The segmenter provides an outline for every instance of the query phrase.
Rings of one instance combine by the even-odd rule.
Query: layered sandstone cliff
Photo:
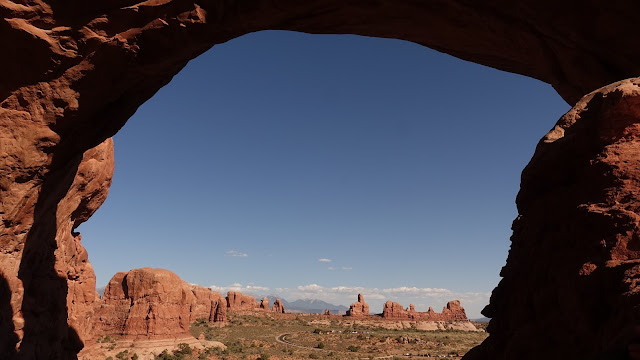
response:
[[[400,304],[389,300],[384,304],[382,316],[386,319],[403,320],[437,321],[464,321],[468,320],[465,310],[461,305],[459,300],[449,301],[440,313],[435,312],[431,306],[427,312],[416,312],[413,304],[410,304],[409,308],[405,308]]]
[[[254,311],[260,309],[259,305],[254,297],[247,295],[234,291],[229,291],[226,298],[228,310],[233,311]]]
[[[110,281],[105,290],[103,298],[96,308],[95,325],[95,335],[116,334],[128,336],[157,337],[163,337],[188,334],[190,323],[200,318],[221,322],[225,321],[227,305],[222,295],[207,288],[189,284],[170,271],[162,269],[142,268],[116,274]]]

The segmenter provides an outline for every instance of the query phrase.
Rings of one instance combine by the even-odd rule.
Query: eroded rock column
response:
[[[52,171],[46,169],[55,160],[48,150],[57,144],[59,137],[47,127],[19,118],[13,123],[12,118],[21,113],[6,111],[0,114],[0,124],[7,126],[0,134],[0,145],[3,155],[0,159],[0,177],[1,181],[0,213],[3,221],[0,225],[0,331],[0,359],[33,359],[45,357],[55,359],[75,358],[75,354],[82,348],[82,340],[91,331],[94,303],[97,297],[94,272],[88,260],[87,253],[81,244],[81,236],[73,230],[91,216],[106,198],[113,173],[113,145],[110,139]]]
[[[464,359],[589,359],[629,340],[627,330],[634,320],[633,306],[639,302],[640,255],[640,79],[635,78],[612,84],[587,95],[574,106],[539,143],[531,161],[522,173],[521,189],[517,198],[519,215],[513,224],[512,244],[506,266],[501,271],[502,280],[492,295],[490,303],[482,313],[493,318],[489,326],[490,337],[481,345],[468,354]]]

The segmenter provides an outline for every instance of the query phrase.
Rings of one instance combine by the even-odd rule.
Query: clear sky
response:
[[[342,35],[311,35],[289,32],[271,31],[251,34],[217,46],[194,60],[139,110],[115,137],[116,170],[109,197],[100,210],[79,229],[96,273],[98,286],[104,286],[116,272],[147,266],[170,269],[185,280],[225,292],[231,287],[255,295],[278,294],[289,301],[299,298],[315,298],[348,306],[361,291],[374,312],[381,312],[385,299],[414,304],[419,312],[432,305],[437,311],[449,300],[460,299],[471,317],[478,317],[499,279],[498,273],[506,261],[520,175],[540,139],[569,107],[548,84],[532,79],[466,62],[406,41]]]

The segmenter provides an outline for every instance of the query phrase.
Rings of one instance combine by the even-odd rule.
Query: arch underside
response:
[[[110,139],[137,109],[191,60],[217,44],[254,31],[274,29],[315,33],[350,34],[405,39],[473,62],[529,76],[551,84],[568,103],[576,105],[540,143],[532,161],[524,171],[510,256],[485,314],[492,317],[489,339],[465,357],[469,359],[501,359],[546,357],[582,358],[615,345],[636,301],[635,283],[638,229],[636,132],[635,128],[637,89],[636,80],[596,89],[640,73],[640,49],[636,45],[635,3],[606,3],[606,11],[596,5],[575,1],[494,1],[489,4],[470,0],[306,0],[212,0],[194,1],[176,0],[68,2],[56,0],[0,0],[0,46],[6,53],[0,60],[0,263],[6,286],[0,285],[0,358],[73,358],[90,332],[96,281],[75,228],[89,217],[106,198],[113,170],[113,149]]]

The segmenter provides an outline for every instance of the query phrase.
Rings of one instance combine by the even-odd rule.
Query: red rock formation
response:
[[[83,154],[116,133],[136,109],[184,67],[187,62],[212,46],[250,32],[267,29],[295,30],[310,33],[345,33],[405,39],[461,58],[540,79],[553,85],[570,104],[593,89],[640,73],[639,51],[634,16],[640,6],[637,2],[607,2],[606,11],[596,2],[534,0],[487,2],[453,0],[427,4],[411,0],[385,0],[370,2],[355,0],[266,1],[259,0],[192,2],[176,0],[142,2],[133,0],[65,2],[46,0],[14,1],[0,0],[0,49],[0,147],[0,262],[10,300],[1,305],[0,352],[6,359],[15,356],[18,341],[22,358],[72,358],[79,347],[90,315],[92,296],[87,293],[92,277],[76,232],[60,233],[70,220],[75,226],[91,215],[109,187],[85,194],[83,187],[72,189]],[[565,128],[560,125],[551,138],[564,131],[581,135],[588,153],[556,154],[575,169],[595,172],[598,183],[571,176],[549,158],[558,151],[575,150],[547,140],[524,175],[519,205],[520,216],[514,224],[514,245],[501,283],[487,312],[504,317],[527,307],[533,299],[558,297],[560,302],[597,294],[614,299],[588,311],[584,323],[569,321],[570,334],[583,334],[578,325],[590,329],[574,347],[587,351],[612,341],[600,326],[623,323],[619,314],[630,308],[616,303],[624,290],[617,290],[623,265],[603,267],[603,258],[609,258],[611,248],[620,248],[607,239],[620,237],[620,244],[629,242],[620,229],[635,229],[634,208],[628,205],[622,212],[601,211],[616,220],[618,226],[589,220],[599,211],[589,206],[603,203],[608,210],[616,188],[629,186],[627,177],[633,162],[613,164],[594,158],[603,151],[613,151],[577,129],[586,127],[597,133],[608,129],[580,125]],[[481,349],[515,349],[521,332],[496,319],[490,340],[495,346]],[[595,228],[606,246],[574,241],[582,229]],[[548,303],[544,315],[570,316],[591,301],[572,309]],[[588,279],[601,278],[601,282],[570,281],[568,262]],[[596,169],[585,166],[584,155],[591,157],[610,178],[604,179]],[[517,283],[531,288],[510,300],[504,300]],[[531,344],[544,337],[533,334],[534,325],[521,325]],[[582,102],[573,112],[576,116],[586,112]],[[550,231],[566,231],[567,236],[547,236]],[[632,252],[619,261],[628,261],[638,259]],[[550,238],[556,239],[556,247],[547,244]],[[605,89],[591,107],[604,98]],[[68,206],[83,198],[73,210]],[[106,160],[99,167],[109,169]],[[66,204],[58,205],[69,194]],[[606,120],[608,112],[598,114]],[[548,227],[533,227],[534,222]],[[591,334],[600,334],[596,342]]]
[[[333,314],[331,312],[327,307],[324,312],[324,316],[325,315],[329,316]]]
[[[270,309],[270,302],[268,298],[266,297],[265,297],[260,301],[259,308],[259,309],[269,311]]]
[[[490,303],[483,311],[484,315],[492,318],[488,328],[490,336],[482,345],[467,355],[466,359],[492,359],[539,358],[547,356],[552,348],[555,358],[587,359],[626,340],[624,330],[634,318],[633,305],[640,303],[639,273],[640,239],[640,79],[629,79],[605,87],[586,96],[557,122],[555,126],[539,143],[532,159],[523,172],[521,186],[517,199],[519,215],[513,223],[512,243],[507,262],[501,272],[502,280],[492,294]]]
[[[99,297],[95,291],[95,276],[86,252],[81,243],[81,235],[73,230],[89,218],[106,199],[113,172],[113,144],[110,139],[88,151],[68,169],[48,173],[52,178],[66,183],[65,188],[54,190],[42,183],[47,171],[40,166],[51,160],[50,147],[60,138],[46,126],[26,123],[27,115],[0,109],[0,219],[0,268],[1,280],[6,280],[6,287],[0,286],[7,295],[7,302],[0,305],[1,310],[0,358],[12,358],[16,344],[22,337],[23,354],[25,358],[36,357],[38,347],[44,347],[51,358],[64,358],[69,350],[78,351],[82,346],[81,339],[86,338],[91,328],[94,301]],[[46,340],[37,334],[51,333]],[[51,313],[52,309],[58,309],[58,313]],[[46,307],[39,303],[46,300]]]
[[[403,308],[403,306],[396,302],[388,301],[384,304],[383,311],[383,318],[388,319],[403,320],[436,321],[468,321],[466,313],[459,300],[455,300],[448,302],[441,313],[434,312],[431,306],[427,312],[416,312],[413,304],[412,303],[408,309]]]
[[[216,321],[224,321],[225,315],[226,302],[222,295],[207,288],[189,284],[182,280],[175,274],[167,270],[161,269],[142,268],[116,274],[110,281],[105,290],[104,297],[96,309],[95,327],[96,335],[111,334],[151,337],[163,337],[188,333],[190,323],[199,318],[212,319]]]
[[[229,291],[226,298],[227,302],[228,310],[235,311],[254,311],[259,308],[256,299],[250,296],[242,294],[243,293],[233,291]]]
[[[358,294],[358,301],[355,303],[351,304],[349,310],[347,310],[346,315],[347,316],[358,317],[364,316],[368,316],[369,314],[369,305],[365,303],[363,296],[360,294]]]
[[[286,313],[285,308],[280,299],[276,299],[273,306],[272,311],[272,312],[279,313],[283,314]]]

